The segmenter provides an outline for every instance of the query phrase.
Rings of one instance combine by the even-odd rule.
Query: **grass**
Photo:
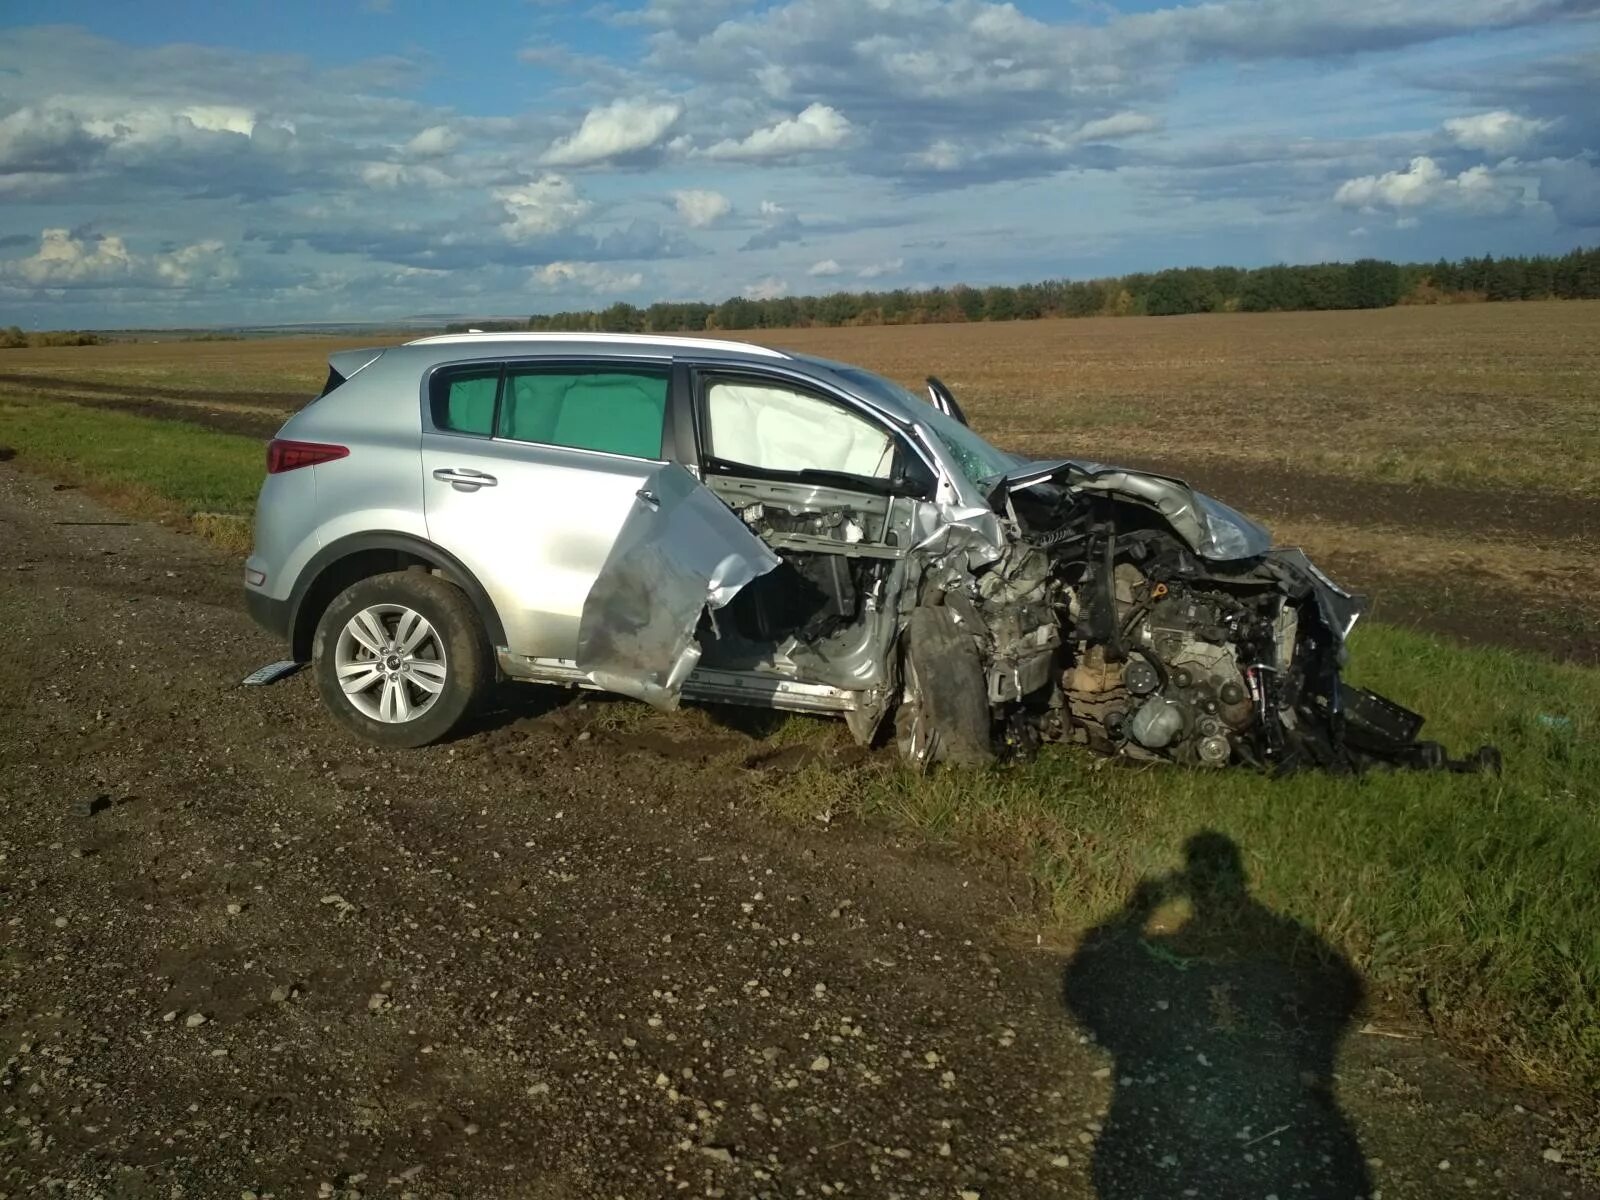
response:
[[[0,402],[0,443],[13,448],[22,465],[85,489],[137,515],[186,522],[195,530],[228,550],[249,550],[249,520],[265,471],[263,444],[253,439],[217,433],[201,427],[55,402]]]
[[[1141,878],[1176,868],[1184,841],[1199,830],[1218,829],[1241,846],[1260,899],[1316,929],[1368,975],[1375,997],[1405,1008],[1424,1003],[1439,1030],[1458,1045],[1497,1053],[1539,1082],[1591,1092],[1600,1087],[1600,925],[1593,916],[1600,858],[1600,673],[1498,649],[1462,649],[1430,636],[1370,625],[1354,639],[1355,678],[1429,714],[1429,732],[1459,753],[1491,741],[1507,756],[1504,777],[1382,772],[1346,779],[1310,773],[1275,780],[1240,771],[1200,772],[1122,766],[1072,748],[1051,748],[1030,763],[980,772],[945,770],[925,779],[900,771],[858,772],[848,779],[818,767],[775,786],[774,807],[796,817],[844,810],[914,828],[969,851],[1023,860],[1046,898],[1047,918],[1065,941],[1118,910]]]

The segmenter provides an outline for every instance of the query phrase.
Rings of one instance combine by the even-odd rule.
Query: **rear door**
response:
[[[498,609],[512,654],[549,659],[576,659],[583,606],[629,517],[650,506],[649,482],[663,466],[662,445],[671,375],[668,360],[598,360],[475,362],[435,367],[425,386],[422,449],[425,513],[430,540],[456,556],[481,582]]]

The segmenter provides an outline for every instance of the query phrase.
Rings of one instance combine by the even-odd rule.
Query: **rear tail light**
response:
[[[267,452],[267,474],[277,474],[308,466],[312,466],[347,457],[350,449],[342,445],[279,439],[273,439],[269,444]]]

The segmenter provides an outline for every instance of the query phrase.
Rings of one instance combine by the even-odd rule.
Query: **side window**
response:
[[[661,458],[669,376],[666,369],[630,368],[620,370],[510,367],[507,371],[496,434],[503,438],[652,459]]]
[[[834,472],[887,480],[895,473],[895,440],[885,428],[831,401],[773,382],[713,378],[706,390],[709,454],[720,460],[772,472],[797,473],[810,470]]]
[[[488,437],[494,429],[497,396],[500,383],[501,367],[497,364],[490,367],[475,367],[435,372],[430,381],[430,405],[433,424],[437,429]]]

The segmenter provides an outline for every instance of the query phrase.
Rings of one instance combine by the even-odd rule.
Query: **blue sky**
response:
[[[442,5],[403,0],[94,4],[10,0],[0,12],[0,323],[39,327],[383,320],[427,314],[516,315],[609,303],[1094,276],[1172,265],[1552,252],[1600,242],[1600,0],[1216,0],[1203,4],[948,0],[510,0]]]

